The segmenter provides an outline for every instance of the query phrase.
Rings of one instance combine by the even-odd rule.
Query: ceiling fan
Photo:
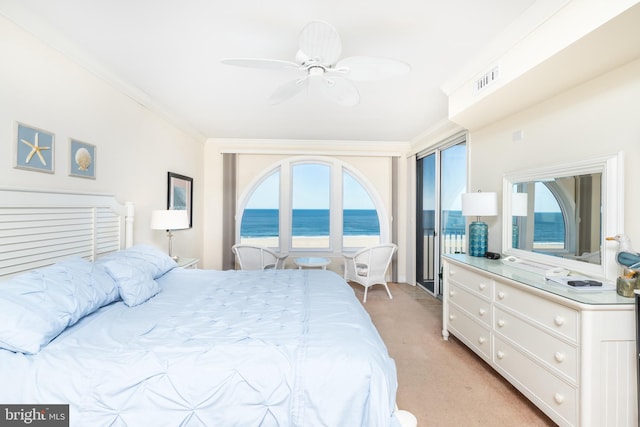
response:
[[[244,58],[231,58],[221,60],[224,64],[251,68],[285,70],[297,70],[301,72],[302,76],[286,83],[276,89],[269,99],[270,104],[278,104],[291,98],[312,85],[320,86],[326,96],[341,105],[346,106],[354,106],[359,103],[360,95],[353,81],[371,81],[382,80],[410,72],[410,66],[403,62],[389,58],[360,56],[353,56],[339,60],[342,49],[341,39],[335,27],[323,21],[312,21],[304,27],[300,34],[299,41],[299,49],[295,58],[295,62],[272,59]]]

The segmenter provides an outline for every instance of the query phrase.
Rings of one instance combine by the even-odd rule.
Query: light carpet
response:
[[[442,339],[442,302],[420,288],[404,284],[389,283],[390,289],[394,298],[390,300],[382,286],[375,286],[369,289],[367,303],[363,304],[376,326],[397,366],[399,387],[397,397],[397,403],[400,409],[408,410],[417,417],[418,427],[435,426],[552,426],[556,425],[519,392],[469,349],[452,336],[447,342]],[[357,297],[362,301],[364,287],[356,284],[351,284]]]

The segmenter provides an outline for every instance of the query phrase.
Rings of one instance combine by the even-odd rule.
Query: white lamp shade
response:
[[[498,214],[497,193],[493,192],[477,192],[473,193],[464,193],[461,198],[462,206],[462,216],[495,216]]]
[[[512,193],[511,205],[512,207],[512,216],[527,216],[528,202],[528,193]]]
[[[186,210],[153,210],[151,217],[151,229],[158,230],[176,230],[189,228],[189,220]]]

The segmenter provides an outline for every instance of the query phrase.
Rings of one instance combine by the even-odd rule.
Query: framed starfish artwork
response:
[[[96,178],[96,148],[94,145],[79,141],[74,139],[70,139],[70,159],[69,157],[70,170],[69,175],[72,176],[94,179]]]
[[[26,125],[21,123],[17,123],[16,139],[15,144],[16,149],[15,168],[25,169],[54,174],[54,143],[55,137],[53,133]]]

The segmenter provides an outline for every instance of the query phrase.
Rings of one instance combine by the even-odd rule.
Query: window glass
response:
[[[279,194],[280,172],[277,170],[266,177],[255,189],[252,193],[245,207],[241,222],[240,243],[245,244],[255,244],[260,246],[275,247],[279,246],[278,235],[279,237]]]
[[[308,159],[300,160],[294,159],[284,161],[255,184],[247,196],[240,218],[239,243],[271,247],[279,251],[318,252],[328,252],[341,253],[344,247],[351,251],[363,247],[378,244],[384,238],[382,224],[384,212],[380,212],[375,200],[362,182],[338,160]]]
[[[534,238],[533,245],[536,250],[556,250],[565,248],[565,223],[562,211],[556,198],[546,185],[542,182],[535,182],[535,195]]]
[[[350,174],[346,171],[343,171],[343,225],[342,229],[343,247],[353,248],[354,247],[364,247],[374,245],[380,243],[380,230],[378,214],[374,204],[365,188]]]
[[[330,248],[330,198],[331,182],[330,175],[331,169],[328,165],[313,163],[295,164],[292,169],[292,219],[291,224],[292,248]]]

